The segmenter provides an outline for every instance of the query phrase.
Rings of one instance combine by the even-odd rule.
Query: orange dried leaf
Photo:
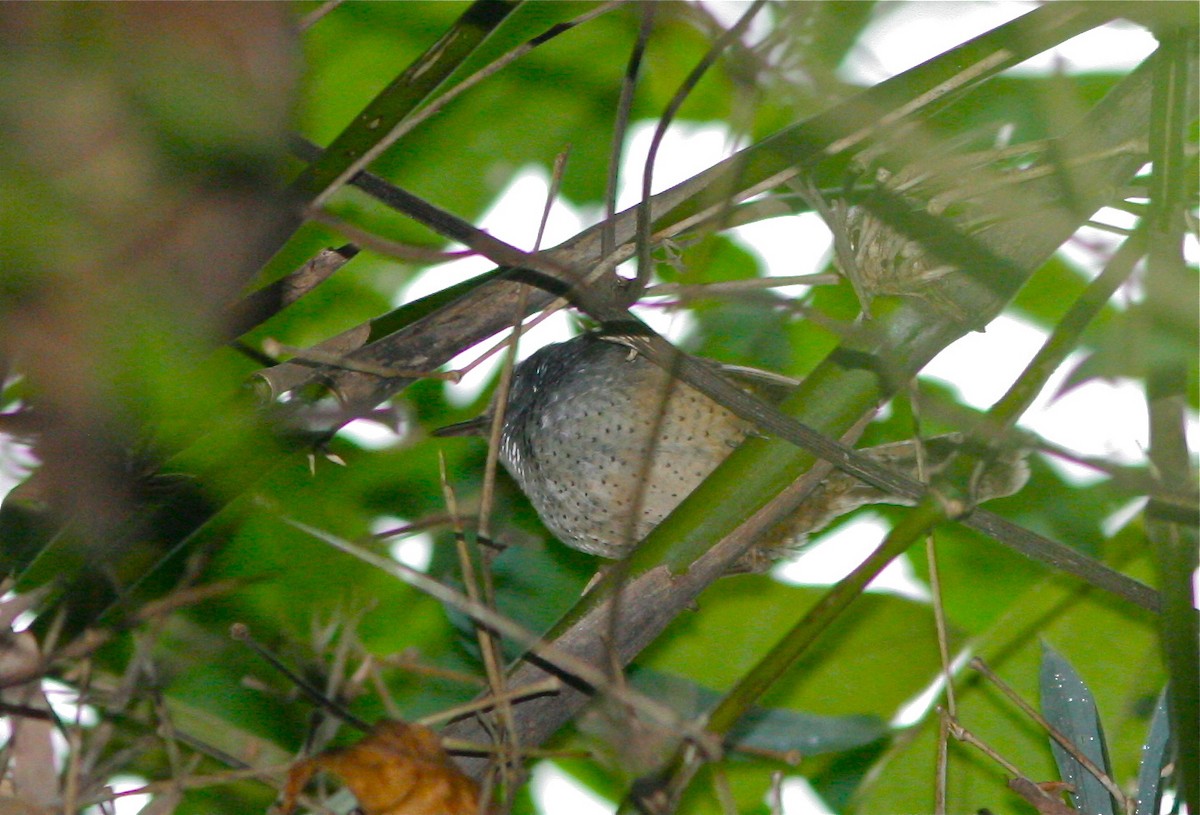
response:
[[[462,773],[442,747],[437,735],[428,727],[392,720],[380,720],[367,737],[349,747],[328,751],[292,765],[284,792],[281,812],[290,813],[300,792],[316,771],[323,770],[338,776],[355,796],[365,815],[477,815],[479,792],[474,781]]]
[[[1079,815],[1077,810],[1063,802],[1059,796],[1064,789],[1070,789],[1069,785],[1056,782],[1035,783],[1027,779],[1018,777],[1011,779],[1007,782],[1008,787],[1020,795],[1037,809],[1039,815]]]

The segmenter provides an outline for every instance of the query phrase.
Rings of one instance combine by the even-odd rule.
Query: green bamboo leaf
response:
[[[1111,760],[1121,782],[1137,773],[1137,754],[1146,737],[1147,720],[1142,701],[1155,698],[1165,680],[1165,669],[1155,657],[1157,636],[1156,622],[1148,613],[1133,614],[1093,592],[1082,592],[1062,578],[1045,578],[1027,583],[1025,590],[1013,594],[1007,610],[970,638],[971,653],[980,657],[1025,699],[1037,699],[1042,648],[1030,631],[1055,644],[1090,681],[1092,692],[1109,715],[1108,734]],[[899,812],[933,812],[939,720],[930,712],[885,751],[844,811],[858,815]],[[1011,704],[979,677],[964,673],[955,681],[958,722],[1033,780],[1049,780],[1059,776],[1044,730],[1015,713]],[[1009,790],[1005,770],[969,746],[950,741],[948,798],[953,811],[972,812],[984,807],[998,814],[1017,815],[1028,811],[1028,805]],[[1139,531],[1131,527],[1108,543],[1105,556],[1131,575],[1144,577],[1152,568]],[[987,580],[981,565],[973,578],[960,575],[955,581],[967,588]],[[1138,666],[1130,670],[1114,670],[1114,666]]]
[[[293,191],[306,203],[318,198],[337,183],[347,180],[352,166],[371,151],[395,127],[455,71],[464,61],[519,4],[510,0],[476,0],[445,33],[368,104],[329,146],[320,159],[304,169],[292,184]]]
[[[1108,761],[1106,745],[1096,704],[1086,684],[1067,660],[1043,642],[1043,655],[1040,673],[1041,703],[1042,712],[1048,723],[1071,742],[1080,752],[1111,777],[1112,771]],[[1070,794],[1076,808],[1086,815],[1114,815],[1116,805],[1110,794],[1096,777],[1055,740],[1051,738],[1051,746],[1062,780],[1073,786]]]
[[[1158,815],[1163,788],[1163,772],[1171,758],[1172,746],[1170,719],[1168,708],[1169,700],[1168,691],[1165,687],[1157,700],[1146,741],[1143,747],[1138,779],[1135,815]]]

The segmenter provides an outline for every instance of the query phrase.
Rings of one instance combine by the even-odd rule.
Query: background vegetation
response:
[[[694,718],[738,687],[713,720],[727,747],[684,791],[679,812],[771,812],[772,773],[802,774],[836,812],[934,812],[940,720],[934,710],[902,729],[888,723],[943,670],[933,605],[877,593],[822,612],[826,590],[785,585],[764,574],[701,579],[654,610],[640,591],[658,562],[689,563],[813,461],[785,440],[756,441],[659,532],[632,564],[624,599],[636,634],[665,626],[646,649],[595,629],[596,608],[576,602],[600,563],[553,542],[511,482],[497,479],[486,545],[477,549],[485,445],[432,439],[430,430],[477,413],[452,406],[446,381],[420,376],[513,323],[519,302],[544,307],[550,296],[495,274],[397,309],[397,291],[449,248],[467,246],[500,264],[559,276],[594,319],[622,316],[619,289],[575,280],[603,256],[597,230],[553,254],[527,258],[468,229],[523,166],[552,167],[569,144],[558,195],[602,213],[623,91],[630,89],[629,121],[660,121],[684,88],[675,121],[724,123],[749,148],[738,161],[655,199],[652,241],[637,238],[633,215],[614,219],[613,245],[651,249],[656,283],[708,284],[754,279],[765,271],[722,232],[732,223],[808,211],[816,200],[847,200],[958,271],[915,281],[875,280],[874,320],[855,324],[861,301],[847,280],[788,298],[763,290],[671,300],[694,318],[686,351],[806,377],[808,391],[788,412],[835,439],[879,400],[901,393],[862,436],[867,444],[911,437],[915,410],[906,382],[941,347],[1005,309],[1087,355],[1072,381],[1121,376],[1144,383],[1152,427],[1146,460],[1134,466],[1089,462],[1104,478],[1080,487],[1035,454],[1028,488],[987,508],[1013,524],[987,535],[922,510],[887,510],[903,549],[934,524],[948,652],[977,654],[1027,699],[1037,699],[1042,642],[1060,651],[1089,683],[1103,717],[1116,781],[1129,788],[1157,695],[1172,678],[1180,792],[1196,810],[1197,637],[1190,578],[1196,567],[1194,464],[1181,430],[1196,409],[1197,279],[1181,250],[1196,208],[1195,7],[1183,3],[1052,5],[871,90],[848,85],[836,71],[881,3],[767,3],[771,34],[753,49],[731,38],[700,4],[349,2],[318,16],[316,5],[9,5],[0,14],[0,111],[4,121],[0,303],[0,464],[21,477],[0,510],[0,574],[8,576],[3,647],[6,781],[14,812],[72,811],[105,800],[111,778],[131,774],[155,783],[147,812],[261,812],[273,803],[291,759],[361,735],[265,659],[268,652],[361,721],[425,718],[472,699],[487,687],[486,656],[494,647],[464,611],[346,553],[312,530],[384,555],[405,533],[434,533],[429,577],[464,586],[455,528],[464,527],[467,557],[490,576],[496,611],[533,633],[577,631],[631,659],[631,687]],[[563,695],[543,698],[536,716],[514,707],[521,747],[559,751],[558,763],[613,801],[666,766],[687,727],[657,720],[613,685],[581,716]],[[1136,72],[1042,77],[995,75],[1001,69],[1119,16],[1154,31],[1162,46]],[[956,720],[1036,782],[1058,778],[1046,733],[976,674],[956,666]],[[1032,805],[1005,785],[1011,771],[952,741],[946,811],[1030,812]],[[1007,439],[1025,403],[1020,389],[984,421],[947,389],[920,385],[922,431],[973,430],[982,441]],[[1055,252],[1103,204],[1138,216],[1100,283]],[[1033,531],[1084,557],[1071,577],[1012,551]],[[744,688],[762,656],[780,641],[798,653],[761,696]],[[376,179],[345,183],[386,133],[429,104],[443,105],[368,163]],[[358,416],[394,428],[395,441],[377,449],[331,431]],[[42,677],[64,685],[88,714],[47,719]],[[496,784],[504,807],[533,811],[523,774],[511,766]],[[308,799],[314,811],[350,811],[354,801],[331,782]],[[531,41],[537,46],[473,86],[463,81]],[[1114,531],[1105,524],[1116,510],[1148,496],[1147,510]],[[323,280],[294,272],[330,247]],[[630,56],[649,23],[637,81],[627,85]],[[1061,358],[1019,383],[1035,393]],[[1107,579],[1100,563],[1157,589]],[[920,545],[903,555],[928,579]],[[1001,127],[1020,152],[994,152]],[[300,352],[354,328],[344,344]],[[812,638],[793,628],[814,607]],[[505,659],[528,645],[503,637]],[[461,721],[448,735],[484,737]],[[871,354],[876,371],[846,364]]]

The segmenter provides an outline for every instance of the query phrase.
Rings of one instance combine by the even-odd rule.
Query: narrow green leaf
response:
[[[1068,739],[1079,751],[1107,774],[1112,775],[1098,712],[1091,691],[1068,661],[1047,644],[1043,644],[1043,654],[1040,672],[1041,706],[1043,714],[1051,726]],[[1055,740],[1051,739],[1051,746],[1062,780],[1072,785],[1071,797],[1076,808],[1086,815],[1114,815],[1116,808],[1112,797],[1099,780]]]
[[[731,745],[749,747],[783,753],[797,751],[806,756],[847,750],[876,742],[888,736],[887,724],[876,715],[819,715],[780,707],[753,707],[728,734],[727,740]],[[630,679],[634,687],[671,706],[685,717],[690,718],[709,710],[720,700],[721,694],[683,677],[640,667],[631,673]]]
[[[292,189],[307,202],[317,198],[346,175],[354,163],[365,155],[447,78],[452,74],[475,49],[519,4],[510,0],[476,0],[446,33],[375,98],[332,143],[319,160],[308,166],[293,182]]]
[[[1162,794],[1162,774],[1170,758],[1172,738],[1168,706],[1169,700],[1168,692],[1165,687],[1158,699],[1145,744],[1142,750],[1142,757],[1138,775],[1138,782],[1135,815],[1157,815]]]

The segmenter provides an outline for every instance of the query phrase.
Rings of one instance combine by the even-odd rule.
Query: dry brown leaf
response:
[[[294,764],[289,773],[281,807],[282,813],[290,813],[301,790],[319,769],[339,777],[356,797],[365,815],[477,815],[479,803],[479,791],[474,781],[462,773],[443,748],[436,733],[425,726],[394,720],[379,720],[370,734],[354,745],[326,752]]]
[[[1023,797],[1037,809],[1040,815],[1078,815],[1078,811],[1065,803],[1059,797],[1064,789],[1069,789],[1069,785],[1065,785],[1060,782],[1046,782],[1037,784],[1025,778],[1014,778],[1007,782],[1008,787]]]

